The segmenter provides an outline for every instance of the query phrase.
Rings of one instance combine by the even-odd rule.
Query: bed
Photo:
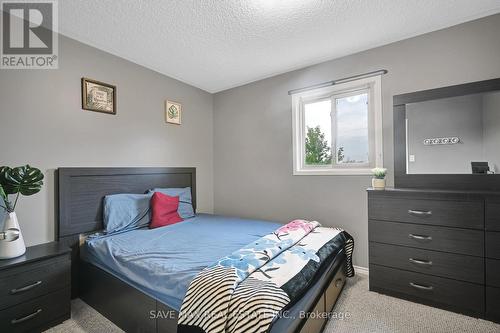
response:
[[[201,214],[174,225],[156,229],[139,229],[111,235],[95,235],[102,227],[102,203],[104,196],[119,193],[143,193],[149,189],[157,187],[188,187],[192,189],[193,207],[196,208],[196,168],[59,168],[57,172],[57,238],[73,248],[72,272],[72,296],[80,298],[127,332],[176,332],[179,313],[185,293],[191,280],[203,269],[218,259],[273,231],[281,225],[270,222]],[[307,312],[315,314],[331,311],[345,283],[346,275],[345,268],[346,254],[343,248],[330,257],[324,262],[307,289],[298,300],[286,308],[283,316],[275,317],[268,332],[320,332],[327,320],[323,317],[301,315]]]

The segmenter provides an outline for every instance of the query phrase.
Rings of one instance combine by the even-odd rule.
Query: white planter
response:
[[[0,259],[8,259],[17,257],[23,255],[26,251],[25,243],[24,242],[18,221],[16,213],[12,211],[7,217],[4,224],[4,232],[10,230],[19,230],[19,237],[15,240],[11,241],[5,240],[0,240]]]
[[[372,178],[372,188],[375,190],[384,190],[385,188],[385,179],[382,179]]]

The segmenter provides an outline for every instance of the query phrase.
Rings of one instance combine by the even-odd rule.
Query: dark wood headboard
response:
[[[79,256],[79,243],[80,235],[103,229],[103,199],[106,195],[122,193],[130,193],[141,194],[152,188],[165,187],[191,187],[193,207],[196,210],[196,168],[59,168],[56,172],[55,180],[56,184],[56,232],[55,239],[73,248],[73,255],[73,294],[76,298],[76,287],[77,267],[75,266]]]
[[[193,208],[196,208],[196,192],[195,183],[196,173],[195,168],[61,168],[57,170],[58,190],[58,212],[57,239],[100,230],[103,226],[103,198],[107,195],[121,193],[132,193],[141,194],[154,187],[192,187]]]

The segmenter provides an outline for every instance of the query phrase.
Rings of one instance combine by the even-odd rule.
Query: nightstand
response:
[[[56,242],[29,247],[24,255],[17,258],[5,260],[0,260],[0,332],[39,332],[56,325],[70,318],[71,263],[70,258],[70,248]]]

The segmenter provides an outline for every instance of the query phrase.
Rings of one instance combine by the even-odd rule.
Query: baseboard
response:
[[[353,265],[356,274],[364,275],[368,276],[369,274],[369,270],[368,268],[354,265],[354,267]]]

